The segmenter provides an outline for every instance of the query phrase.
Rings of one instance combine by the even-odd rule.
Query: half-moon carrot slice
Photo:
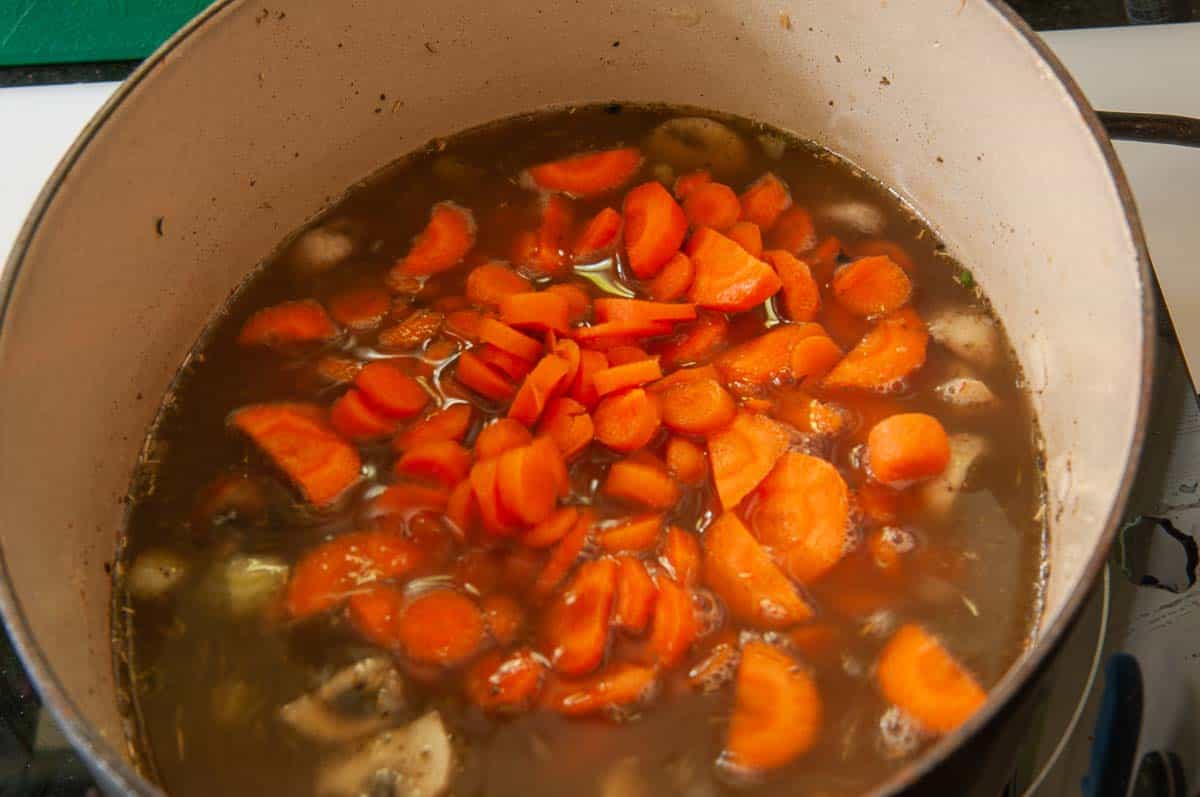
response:
[[[548,609],[543,629],[545,652],[555,670],[569,676],[585,675],[598,667],[603,659],[608,641],[611,614],[616,594],[618,564],[612,558],[592,560],[581,565],[574,579]]]
[[[238,336],[238,343],[244,345],[257,345],[276,346],[299,343],[321,342],[333,339],[337,334],[337,328],[322,305],[313,299],[286,302],[261,309],[252,314],[243,325]]]
[[[649,646],[655,653],[659,667],[669,668],[679,663],[685,655],[698,634],[698,623],[692,600],[691,590],[666,577],[660,577],[658,581],[658,595],[655,602],[649,642]]]
[[[755,223],[765,232],[769,232],[784,211],[791,206],[792,200],[789,189],[783,181],[771,172],[767,172],[750,185],[740,197],[741,209],[741,219]]]
[[[987,695],[972,675],[954,659],[938,639],[917,624],[906,624],[896,631],[881,653],[876,671],[876,679],[885,698],[902,709],[928,729],[937,733],[949,733],[968,720],[986,701]]]
[[[818,579],[840,560],[848,547],[849,519],[849,491],[845,482],[835,467],[825,460],[797,452],[786,452],[755,492],[758,498],[749,522],[757,538],[775,552],[776,559],[791,577],[806,584]]]
[[[444,201],[435,204],[431,210],[430,219],[423,231],[417,235],[409,252],[393,269],[393,274],[400,276],[426,276],[442,272],[458,264],[472,248],[475,241],[476,225],[471,211],[453,202]]]
[[[511,269],[502,261],[490,261],[474,268],[468,275],[465,286],[465,294],[472,304],[485,308],[497,308],[504,297],[513,294],[531,291],[532,287],[528,280]]]
[[[781,292],[785,312],[790,320],[800,322],[814,321],[820,309],[821,304],[819,287],[807,264],[782,249],[774,249],[764,253],[763,258],[774,267],[782,282]]]
[[[380,531],[365,531],[343,534],[309,551],[293,569],[284,598],[284,607],[292,618],[301,618],[334,608],[351,593],[365,584],[384,579],[402,579],[415,573],[426,563],[427,555],[417,542],[399,533]]]
[[[708,453],[714,481],[722,507],[730,511],[764,479],[787,448],[789,442],[787,432],[779,423],[765,416],[743,411],[738,413],[730,424],[708,438]]]
[[[824,379],[824,386],[832,388],[854,388],[874,390],[889,390],[924,364],[929,336],[925,324],[911,307],[907,307],[894,314],[881,319]]]
[[[833,278],[832,289],[836,300],[854,314],[867,317],[894,312],[909,302],[912,295],[912,282],[902,267],[898,265],[885,255],[860,258],[838,269]]]
[[[575,242],[573,249],[575,259],[583,259],[611,251],[620,235],[622,220],[621,214],[611,208],[604,208],[589,220]]]
[[[546,689],[544,701],[548,708],[567,716],[585,716],[639,705],[653,699],[657,685],[657,671],[654,667],[618,662],[612,664],[589,678],[581,680],[565,680],[553,683]]]
[[[754,538],[734,513],[726,512],[703,534],[703,580],[723,601],[732,615],[743,622],[763,628],[783,628],[812,618],[813,610],[797,591],[795,586],[772,560],[769,554]]]
[[[632,635],[639,635],[645,632],[651,621],[658,592],[653,580],[642,561],[630,556],[622,556],[617,559],[619,564],[613,621],[618,628]]]
[[[630,268],[640,279],[649,279],[656,275],[666,263],[678,250],[687,232],[687,220],[683,210],[665,188],[657,182],[647,182],[632,189],[626,194],[623,204],[624,228],[623,237]]]
[[[620,187],[629,181],[641,165],[641,153],[637,148],[627,147],[577,155],[528,168],[528,177],[539,189],[564,192],[580,197],[596,196]]]
[[[750,254],[737,243],[711,228],[703,227],[693,232],[685,251],[694,263],[695,275],[689,293],[690,300],[699,306],[724,312],[743,312],[761,304],[777,292],[782,284],[779,277],[769,265]]]

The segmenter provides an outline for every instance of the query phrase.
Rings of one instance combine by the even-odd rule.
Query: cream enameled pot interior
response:
[[[214,307],[288,233],[349,185],[426,140],[504,116],[552,105],[616,99],[706,106],[775,124],[843,154],[891,186],[933,223],[955,256],[968,263],[1008,329],[1028,379],[1045,438],[1052,548],[1043,635],[1059,629],[1100,560],[1138,443],[1149,363],[1148,316],[1141,246],[1110,159],[1063,81],[1004,13],[982,0],[811,2],[555,2],[443,0],[400,4],[313,0],[270,8],[243,2],[220,3],[184,37],[167,45],[102,112],[45,193],[13,255],[0,343],[0,540],[11,588],[4,609],[25,657],[75,743],[86,749],[109,788],[149,789],[120,759],[124,744],[110,665],[108,576],[132,466],[160,396]],[[1016,686],[1006,682],[994,702]]]

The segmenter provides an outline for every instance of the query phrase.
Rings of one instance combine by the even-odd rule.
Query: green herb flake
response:
[[[967,269],[963,268],[956,274],[954,278],[962,287],[969,289],[975,287],[975,281],[971,272]]]

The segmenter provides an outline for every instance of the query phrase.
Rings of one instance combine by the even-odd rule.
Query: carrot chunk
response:
[[[391,299],[388,293],[379,288],[364,287],[344,291],[332,297],[328,303],[330,314],[335,321],[343,326],[356,331],[364,331],[377,328],[391,308]]]
[[[364,584],[386,579],[401,579],[416,573],[426,562],[426,554],[417,542],[399,533],[379,531],[346,533],[309,551],[294,567],[285,593],[284,604],[288,614],[294,618],[304,618],[333,608]]]
[[[525,614],[520,604],[511,596],[500,594],[493,594],[481,598],[479,603],[489,635],[499,644],[504,646],[512,644],[522,632],[525,622]]]
[[[690,441],[679,437],[671,437],[667,444],[666,451],[666,462],[670,473],[683,484],[689,486],[695,486],[702,483],[708,471],[708,466],[703,449]]]
[[[783,628],[809,619],[814,611],[797,591],[793,584],[733,512],[726,512],[703,534],[703,582],[720,597],[733,617],[752,625],[767,628]]]
[[[658,592],[653,580],[640,560],[629,556],[622,556],[617,559],[619,564],[613,621],[618,628],[632,635],[639,635],[645,632],[651,621]]]
[[[392,270],[394,276],[426,276],[439,273],[455,266],[466,256],[475,243],[476,225],[471,211],[453,202],[443,201],[432,206],[430,219],[423,231],[417,235],[409,252]]]
[[[678,334],[662,347],[661,352],[662,361],[670,367],[702,362],[721,349],[726,343],[728,332],[728,322],[722,314],[703,314],[696,321],[682,328]]]
[[[838,269],[833,278],[832,289],[836,300],[854,314],[867,317],[894,312],[909,302],[912,294],[912,283],[905,271],[885,255],[860,258]]]
[[[321,380],[333,384],[343,384],[352,382],[363,364],[355,359],[344,357],[327,355],[322,357],[315,363],[314,370]]]
[[[597,540],[601,548],[611,553],[648,551],[657,547],[663,524],[663,516],[659,514],[637,516],[600,531]]]
[[[638,387],[661,378],[662,373],[658,360],[654,358],[640,360],[613,366],[596,372],[592,377],[598,396],[603,397],[615,392],[634,387]]]
[[[506,655],[499,651],[490,652],[478,660],[469,670],[464,681],[464,688],[468,699],[487,712],[501,714],[514,714],[526,711],[532,707],[545,681],[546,667],[532,651],[520,650]]]
[[[821,285],[827,285],[831,279],[842,253],[842,243],[836,236],[826,236],[819,241],[814,248],[804,254],[804,259]]]
[[[518,236],[513,257],[515,262],[521,263],[547,274],[555,275],[563,271],[568,265],[569,253],[568,235],[573,223],[573,212],[570,201],[557,194],[541,198],[541,220],[537,231]]]
[[[876,670],[876,679],[885,698],[899,707],[931,731],[938,733],[950,733],[970,718],[986,701],[987,695],[972,675],[954,659],[938,639],[917,624],[906,624],[896,631],[881,653]]]
[[[568,303],[568,318],[571,323],[582,322],[589,314],[591,306],[591,298],[585,289],[576,283],[558,283],[547,287],[546,291],[562,296]]]
[[[445,512],[446,517],[452,525],[451,531],[457,536],[460,541],[465,540],[472,529],[478,514],[478,507],[470,480],[467,478],[458,483],[451,491],[448,497]]]
[[[528,525],[535,525],[547,519],[554,510],[558,486],[549,471],[551,464],[539,460],[534,454],[530,445],[507,450],[498,458],[497,488],[501,504],[522,522]]]
[[[642,161],[641,154],[637,148],[627,147],[577,155],[528,168],[528,177],[539,188],[550,191],[559,191],[579,197],[592,197],[614,190],[627,183],[639,169]]]
[[[790,360],[791,377],[797,381],[813,378],[820,378],[827,374],[844,356],[842,349],[829,337],[822,335],[811,335],[796,342],[791,351]]]
[[[815,229],[811,216],[807,210],[797,205],[789,208],[780,215],[770,233],[769,240],[772,248],[785,251],[794,256],[810,251],[817,243]]]
[[[486,308],[498,308],[502,300],[507,296],[533,290],[530,282],[500,261],[490,261],[474,268],[468,275],[465,285],[465,294],[472,304]]]
[[[372,406],[385,416],[401,420],[416,417],[427,405],[431,397],[416,379],[410,376],[397,366],[387,361],[375,361],[364,366],[355,379],[355,384]]]
[[[543,350],[543,343],[530,337],[495,319],[486,317],[480,322],[479,333],[480,341],[494,346],[515,356],[531,362],[537,360]]]
[[[555,544],[569,533],[576,525],[579,519],[579,510],[574,507],[564,507],[557,510],[545,520],[527,530],[521,537],[521,541],[524,545],[534,548],[546,548]]]
[[[692,320],[698,316],[694,305],[685,303],[655,302],[642,300],[604,297],[596,300],[594,306],[596,319],[600,322],[626,322],[673,323]]]
[[[501,373],[510,380],[517,381],[523,380],[532,369],[532,362],[516,356],[489,343],[474,348],[472,354],[495,370]]]
[[[508,412],[509,417],[529,427],[533,426],[541,416],[547,402],[558,393],[570,371],[569,363],[563,358],[555,354],[548,354],[540,360],[531,372],[527,375],[513,400]]]
[[[499,457],[494,458],[481,459],[472,466],[469,476],[481,520],[486,530],[494,536],[512,536],[517,530],[518,520],[501,502],[498,489]]]
[[[743,221],[735,224],[725,232],[726,236],[735,242],[753,257],[762,258],[764,249],[761,229],[754,222]]]
[[[630,268],[640,279],[649,279],[656,275],[682,244],[687,231],[687,220],[683,210],[662,185],[656,182],[648,182],[631,189],[626,195],[623,203],[624,227],[623,238]]]
[[[925,364],[928,333],[922,320],[910,307],[880,320],[824,379],[824,386],[832,388],[856,388],[878,390],[887,390]]]
[[[606,558],[584,563],[563,593],[552,603],[547,612],[544,625],[545,652],[555,670],[569,676],[585,675],[598,667],[602,661],[608,642],[611,615],[616,593],[618,565],[615,560]]]
[[[548,404],[538,427],[539,434],[544,434],[553,439],[564,459],[569,461],[579,454],[594,439],[594,426],[591,418],[584,406],[573,399],[565,397],[557,397]]]
[[[657,404],[641,387],[605,396],[597,405],[593,415],[596,440],[615,450],[625,452],[633,451],[648,444],[660,428],[661,420]]]
[[[886,256],[906,271],[911,273],[915,267],[910,255],[899,245],[894,242],[880,239],[866,239],[847,244],[845,248],[846,253],[852,257]]]
[[[239,344],[250,345],[280,346],[290,344],[321,342],[330,340],[337,336],[337,328],[323,306],[313,299],[286,302],[261,309],[250,316],[241,328],[237,339]]]
[[[554,547],[544,567],[537,577],[533,585],[534,594],[542,598],[547,597],[559,586],[575,566],[590,537],[595,518],[594,513],[589,509],[578,510],[575,526],[561,538]]]
[[[473,411],[469,404],[458,403],[432,413],[398,434],[393,441],[393,450],[400,452],[423,444],[445,440],[462,441],[471,423]]]
[[[849,545],[850,524],[849,513],[849,492],[845,482],[834,466],[822,459],[797,452],[788,452],[783,455],[756,492],[758,498],[750,522],[756,536],[763,544],[772,548],[778,561],[792,578],[806,584],[818,579],[841,559]]]
[[[666,471],[665,467],[655,461],[644,461],[634,458],[629,458],[612,463],[601,489],[605,495],[652,509],[668,509],[678,502],[680,495],[680,488]]]
[[[569,327],[569,310],[566,298],[556,293],[543,291],[511,294],[502,299],[499,306],[500,317],[503,322],[515,328],[543,332],[550,330],[565,334]]]
[[[651,649],[655,652],[659,666],[669,668],[679,663],[697,637],[699,629],[690,589],[668,578],[660,577],[658,581],[658,595],[655,602],[649,642]]]
[[[877,423],[870,431],[867,442],[867,464],[871,475],[881,483],[900,486],[907,483],[940,475],[950,460],[950,450],[948,437],[942,425],[936,418],[924,413],[904,413],[891,416]]]
[[[708,439],[708,454],[715,486],[722,505],[726,510],[732,509],[766,477],[788,446],[788,435],[781,425],[767,417],[742,411],[738,413],[732,423]]]
[[[230,424],[248,436],[294,484],[308,501],[318,506],[328,505],[359,479],[361,462],[358,452],[320,421],[320,410],[312,405],[284,403],[249,405],[233,412],[230,417]]]
[[[705,170],[697,170],[677,177],[673,185],[673,194],[681,201],[685,200],[690,193],[699,188],[712,182],[712,178],[709,172]]]
[[[483,615],[477,604],[467,596],[453,589],[437,588],[422,593],[404,602],[395,619],[395,638],[401,651],[409,658],[420,663],[455,666],[469,660],[483,645],[487,634]]]
[[[474,353],[467,350],[458,356],[456,368],[456,374],[458,381],[468,388],[487,398],[499,401],[511,397],[515,391],[513,384],[499,371],[491,366]]]
[[[811,323],[781,325],[722,354],[716,361],[716,365],[727,384],[736,389],[740,386],[750,388],[759,387],[790,378],[792,353],[797,345],[808,337],[825,334],[820,325]]]
[[[385,417],[366,399],[362,391],[352,388],[333,402],[330,408],[329,421],[334,430],[343,437],[359,442],[385,437],[395,431],[396,421]]]
[[[787,315],[792,321],[805,322],[814,320],[821,307],[819,288],[807,264],[783,250],[771,250],[763,254],[764,258],[776,271],[782,283],[782,293],[784,309]]]
[[[679,384],[662,393],[661,408],[663,423],[673,431],[699,435],[707,435],[720,430],[733,421],[737,408],[733,398],[720,383],[714,380],[705,379]]]
[[[751,642],[744,647],[736,675],[734,705],[724,748],[718,765],[738,778],[750,778],[786,765],[811,750],[818,740],[823,720],[823,705],[813,677],[786,653],[763,642]]]
[[[693,227],[710,227],[717,230],[726,230],[738,221],[742,209],[737,195],[729,186],[720,183],[709,182],[692,188],[683,199],[683,208],[688,221]]]
[[[570,397],[577,401],[589,410],[595,407],[600,399],[595,387],[594,378],[595,373],[608,367],[609,363],[606,355],[602,352],[584,349],[580,355],[580,365],[573,383],[570,389]]]
[[[694,275],[694,269],[691,259],[681,252],[677,252],[667,262],[655,277],[646,283],[644,287],[647,294],[653,299],[660,302],[671,302],[686,295],[693,281]]]
[[[442,312],[431,309],[421,309],[413,312],[398,323],[382,330],[378,335],[377,342],[380,347],[391,350],[410,350],[417,349],[435,337],[442,328],[445,318]]]
[[[696,230],[688,242],[686,253],[693,261],[695,275],[689,294],[690,300],[699,306],[724,312],[741,312],[760,305],[777,292],[782,284],[778,276],[769,265],[750,254],[737,243],[711,228],[704,227]]]
[[[700,581],[702,567],[702,555],[700,545],[696,535],[677,526],[671,526],[668,530],[662,546],[662,559],[669,568],[674,579],[679,583],[686,586],[694,586]]]
[[[688,681],[693,688],[703,693],[715,692],[722,688],[734,678],[740,655],[738,648],[726,641],[715,645],[704,658],[688,672]]]
[[[457,442],[450,440],[427,443],[407,450],[397,461],[394,467],[397,473],[418,478],[430,479],[450,487],[455,485],[466,478],[471,464],[471,453]]]
[[[651,667],[618,662],[610,665],[590,678],[581,680],[563,681],[547,689],[546,705],[550,709],[567,716],[578,717],[631,708],[649,701],[654,697],[657,685],[657,670]]]
[[[620,235],[622,223],[622,217],[617,211],[611,208],[604,208],[590,219],[574,243],[573,250],[576,259],[585,259],[609,252],[613,249]]]
[[[470,308],[448,312],[444,321],[445,332],[471,343],[479,340],[479,328],[483,318],[482,314]],[[449,353],[456,351],[458,347],[453,341],[441,341],[441,345],[448,346]],[[434,344],[427,348],[425,353],[428,358],[434,353]]]
[[[781,214],[792,205],[792,199],[786,184],[771,172],[767,172],[750,185],[740,197],[741,211],[741,219],[755,223],[765,232],[771,231]]]

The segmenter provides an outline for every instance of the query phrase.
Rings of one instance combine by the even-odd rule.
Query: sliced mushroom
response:
[[[826,220],[845,226],[866,235],[878,235],[883,231],[886,221],[883,211],[878,207],[862,201],[845,201],[826,206],[820,211],[819,215]]]
[[[186,563],[178,553],[165,549],[151,549],[141,553],[128,569],[125,583],[130,594],[135,598],[145,600],[159,599],[163,597],[181,582],[187,571]]]
[[[644,142],[644,150],[651,160],[659,160],[671,165],[678,174],[703,168],[709,170],[718,180],[733,177],[746,168],[749,161],[749,148],[739,134],[720,122],[702,117],[681,117],[664,122],[653,129]]]
[[[222,574],[229,607],[233,615],[244,616],[259,612],[281,591],[287,581],[290,570],[288,565],[276,557],[235,555],[224,564]]]
[[[996,360],[1000,349],[999,332],[993,319],[979,311],[945,310],[929,319],[927,324],[930,335],[939,343],[964,360],[983,368],[990,367]]]
[[[921,486],[921,492],[925,509],[931,514],[940,515],[949,511],[965,484],[971,468],[978,459],[987,451],[988,445],[986,440],[978,435],[970,433],[960,433],[949,436],[950,458],[946,467],[941,475]]]
[[[941,399],[950,405],[961,408],[976,409],[995,405],[998,401],[996,396],[984,382],[972,377],[960,377],[950,379],[937,387],[936,392]]]
[[[308,230],[295,239],[288,248],[285,257],[286,261],[299,271],[313,273],[327,271],[349,258],[355,248],[355,241],[347,223],[331,222]]]
[[[397,797],[438,797],[448,791],[454,766],[454,754],[449,735],[438,711],[431,711],[404,727],[383,732],[370,740],[348,757],[336,763],[318,776],[316,792],[319,797],[358,797],[362,795]]]
[[[405,706],[403,680],[387,658],[373,657],[361,660],[337,672],[313,692],[302,696],[280,708],[280,718],[299,733],[316,741],[331,743],[348,741],[378,732],[392,725]]]

